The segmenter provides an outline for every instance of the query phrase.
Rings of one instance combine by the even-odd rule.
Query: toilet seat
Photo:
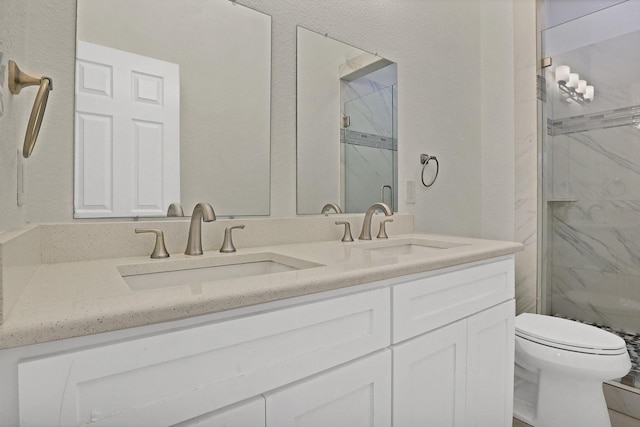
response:
[[[568,351],[598,355],[619,355],[627,352],[626,345],[623,339],[611,333],[592,326],[561,318],[536,314],[524,313],[516,317],[515,324],[516,336],[539,344]]]

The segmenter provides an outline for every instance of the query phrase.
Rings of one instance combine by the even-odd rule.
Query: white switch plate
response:
[[[408,204],[412,204],[416,203],[416,181],[406,181],[406,203]]]

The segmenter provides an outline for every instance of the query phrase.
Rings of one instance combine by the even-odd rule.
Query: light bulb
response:
[[[577,93],[584,94],[586,90],[587,84],[586,80],[579,80],[578,83],[576,90]]]
[[[588,101],[592,101],[594,97],[594,86],[589,85],[585,87],[584,99]]]
[[[570,71],[570,67],[568,66],[562,65],[564,66],[558,66],[555,71],[555,73],[556,83],[562,82],[561,81],[566,83],[569,79]]]
[[[572,88],[577,88],[579,79],[579,75],[576,73],[570,73],[569,75],[569,79],[566,84],[567,87]]]

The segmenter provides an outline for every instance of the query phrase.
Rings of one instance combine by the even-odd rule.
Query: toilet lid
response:
[[[596,327],[561,318],[536,314],[524,313],[516,317],[515,326],[517,336],[545,345],[571,351],[594,354],[604,354],[617,355],[626,352],[626,345],[623,339],[611,333]]]

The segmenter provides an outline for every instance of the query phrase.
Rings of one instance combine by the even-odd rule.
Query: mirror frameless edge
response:
[[[393,62],[322,34],[298,26],[297,31],[297,214],[320,214],[326,204],[337,204],[344,213],[364,213],[372,203],[383,201],[397,211],[397,65]]]
[[[271,16],[225,0],[199,1],[193,0],[78,0],[76,82],[74,201],[74,218],[164,217],[171,202],[180,202],[188,215],[196,203],[206,201],[213,205],[218,216],[270,215],[270,120],[271,76]]]

